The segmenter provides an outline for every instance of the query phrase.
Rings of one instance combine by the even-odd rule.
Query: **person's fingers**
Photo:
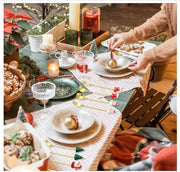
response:
[[[137,71],[138,69],[139,68],[135,65],[136,66],[129,66],[128,69],[133,71]]]
[[[137,60],[132,61],[129,65],[129,66],[133,66],[137,64]]]
[[[116,40],[113,36],[109,41],[108,48],[111,49],[112,49],[112,47],[114,44]]]
[[[129,64],[128,69],[134,71],[138,70],[137,69],[137,60],[135,60]]]

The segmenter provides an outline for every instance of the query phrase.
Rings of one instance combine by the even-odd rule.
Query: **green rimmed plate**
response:
[[[56,86],[56,90],[55,97],[51,98],[54,99],[62,99],[70,97],[76,94],[78,90],[78,85],[74,80],[67,78],[55,78],[53,79],[47,79],[47,81],[49,81],[55,84]]]

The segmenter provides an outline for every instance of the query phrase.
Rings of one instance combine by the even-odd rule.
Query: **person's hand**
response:
[[[129,67],[127,68],[133,71],[137,71],[142,70],[146,68],[149,62],[146,60],[144,55],[140,55],[137,59],[130,63]]]
[[[114,36],[112,36],[108,42],[108,48],[112,50],[113,50],[119,46],[123,44],[124,44],[124,40],[121,34],[114,34]]]

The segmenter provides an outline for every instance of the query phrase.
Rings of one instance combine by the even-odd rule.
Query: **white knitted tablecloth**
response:
[[[93,109],[92,108],[80,107],[81,108],[89,112],[102,122],[102,127],[99,133],[93,138],[85,142],[73,145],[65,144],[56,142],[50,139],[46,134],[45,129],[46,125],[46,120],[53,115],[56,111],[67,108],[71,108],[78,109],[73,103],[72,105],[72,101],[67,101],[69,102],[62,103],[58,105],[55,105],[49,108],[47,108],[47,114],[44,114],[44,110],[37,111],[32,113],[34,118],[35,125],[35,129],[42,138],[51,142],[51,143],[63,146],[70,146],[74,147],[79,146],[86,150],[84,151],[76,153],[84,157],[84,159],[78,160],[76,160],[82,164],[81,172],[82,171],[97,170],[97,168],[98,164],[102,157],[108,145],[109,145],[113,138],[121,122],[121,114],[117,109],[117,112],[113,114],[108,113],[104,111]],[[54,159],[59,161],[71,163],[73,160],[74,162],[73,158],[51,154],[51,156],[49,162],[48,168],[52,170],[63,171],[69,171],[74,170],[68,165],[59,164],[55,162],[52,162],[51,159]],[[110,108],[116,109],[110,105],[106,103],[99,102],[88,100],[75,100],[78,102],[88,105],[107,109]],[[55,147],[51,147],[49,148],[51,152],[57,152],[65,154],[74,155],[75,151],[74,150],[64,149]],[[96,99],[97,95],[91,94],[87,96]],[[7,121],[5,122],[9,123],[14,122],[15,118]],[[105,100],[104,98],[101,100]]]
[[[121,92],[129,91],[130,90],[134,88],[141,87],[145,95],[147,88],[150,75],[150,71],[151,69],[149,64],[148,67],[146,69],[136,72],[133,73],[127,76],[116,78],[109,78],[100,76],[96,74],[92,71],[91,70],[87,73],[86,74],[85,73],[86,77],[79,77],[83,75],[82,74],[75,66],[72,68],[70,70],[76,78],[77,78],[81,81],[84,80],[88,82],[93,84],[105,86],[114,88],[115,87],[121,87]],[[90,91],[103,92],[109,94],[113,93],[112,92],[112,90],[104,89],[93,86],[86,86]],[[109,51],[108,53],[99,54],[98,57],[105,56],[110,56],[110,55]]]

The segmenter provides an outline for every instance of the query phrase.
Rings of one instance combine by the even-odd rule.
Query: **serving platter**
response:
[[[49,79],[45,80],[53,83],[56,85],[56,91],[55,96],[51,99],[64,99],[72,96],[76,94],[78,90],[78,85],[74,80],[67,78],[55,78],[51,79]]]
[[[47,121],[44,128],[46,133],[48,137],[55,141],[62,143],[69,144],[75,144],[84,142],[89,140],[96,136],[100,131],[102,126],[102,122],[99,119],[95,118],[94,121],[93,125],[88,129],[82,132],[74,134],[62,134],[53,129],[52,123],[50,119],[48,120]]]
[[[132,59],[135,59],[137,57],[143,53],[137,53],[133,51],[128,51],[122,50],[119,48],[115,48],[115,50],[116,50],[127,56]],[[147,42],[148,41],[144,41],[142,45],[144,47],[142,51],[144,53],[146,51],[151,49],[156,46],[155,44]],[[109,39],[106,40],[101,42],[101,45],[106,46],[104,47],[108,47],[108,43]],[[140,44],[136,43],[133,45],[137,46]]]

